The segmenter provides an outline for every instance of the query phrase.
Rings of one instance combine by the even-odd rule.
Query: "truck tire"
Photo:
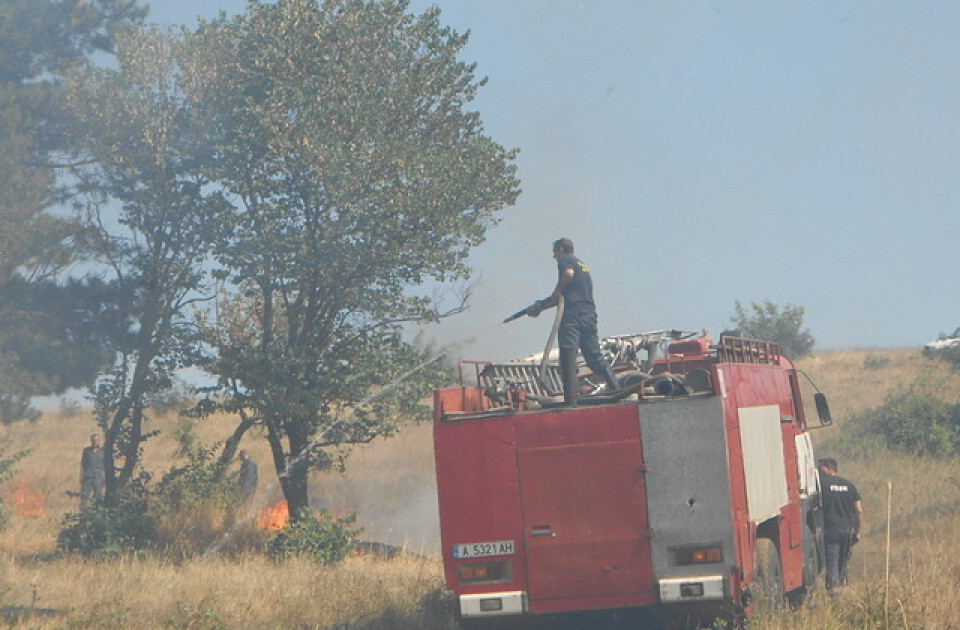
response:
[[[779,552],[774,542],[767,538],[757,538],[756,543],[755,574],[756,578],[755,587],[755,610],[762,611],[769,611],[781,608],[784,602],[784,593],[782,572]]]

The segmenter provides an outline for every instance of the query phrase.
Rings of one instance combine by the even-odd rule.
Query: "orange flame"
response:
[[[279,530],[284,528],[289,520],[289,510],[286,502],[282,500],[274,504],[263,508],[259,512],[257,526],[259,529],[272,530]]]
[[[33,487],[20,480],[16,480],[10,483],[12,491],[12,504],[16,513],[21,516],[32,518],[40,518],[46,516],[46,495]]]

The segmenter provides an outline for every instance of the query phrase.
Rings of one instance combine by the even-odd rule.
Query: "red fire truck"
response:
[[[461,385],[435,391],[434,434],[442,549],[447,587],[456,595],[463,624],[480,626],[593,611],[653,610],[658,616],[708,619],[750,614],[764,594],[774,600],[799,599],[814,583],[823,566],[822,529],[816,471],[798,371],[773,343],[727,336],[716,344],[707,336],[683,338],[673,330],[604,339],[625,389],[581,397],[579,407],[562,407],[559,372],[523,363],[461,362]],[[820,427],[831,423],[824,395],[815,393]],[[591,387],[589,374],[582,374],[583,392]]]

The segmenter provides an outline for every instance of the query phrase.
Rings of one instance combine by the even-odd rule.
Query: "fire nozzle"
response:
[[[511,315],[503,320],[503,323],[508,323],[515,320],[520,318],[527,314],[527,308],[525,308]]]

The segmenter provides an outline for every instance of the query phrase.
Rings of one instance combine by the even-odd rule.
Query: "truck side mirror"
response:
[[[826,395],[821,392],[814,393],[815,404],[821,425],[825,426],[829,426],[833,423]]]

